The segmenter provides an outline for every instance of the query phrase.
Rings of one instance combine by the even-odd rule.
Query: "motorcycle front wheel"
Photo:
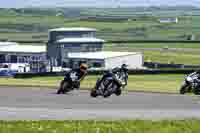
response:
[[[200,95],[200,87],[198,87],[194,89],[193,92],[195,95]]]
[[[63,80],[62,82],[61,80],[61,84],[59,90],[58,89],[57,94],[62,94],[60,93],[64,94],[70,91],[71,91],[71,87],[70,87],[68,82]]]
[[[184,95],[187,91],[188,84],[187,86],[187,84],[183,84],[180,89],[180,94]]]
[[[120,88],[116,90],[115,94],[116,96],[120,96],[122,92],[121,88]]]
[[[97,97],[98,95],[96,91],[97,90],[91,90],[90,96],[93,97]]]

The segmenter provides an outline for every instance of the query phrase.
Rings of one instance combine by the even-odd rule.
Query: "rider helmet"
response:
[[[88,68],[87,64],[83,63],[81,64],[80,65],[80,69],[82,72],[86,72]]]
[[[121,67],[122,70],[128,71],[128,67],[127,69],[128,65],[124,64],[122,64]]]
[[[196,70],[198,71],[196,73],[200,74],[200,70]]]

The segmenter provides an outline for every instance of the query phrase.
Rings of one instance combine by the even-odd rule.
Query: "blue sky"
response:
[[[142,6],[157,5],[155,6],[164,5],[172,6],[181,5],[187,5],[200,6],[200,0],[1,0],[0,5],[0,7],[6,8],[11,7],[21,7],[38,6],[45,7],[64,6],[84,6],[103,7],[114,7],[118,5],[123,6]]]

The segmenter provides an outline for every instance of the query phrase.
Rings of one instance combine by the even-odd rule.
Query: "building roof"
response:
[[[105,41],[101,39],[95,38],[89,37],[91,38],[64,38],[57,41],[59,43],[85,43],[92,42],[90,43],[95,42],[105,42]]]
[[[90,59],[103,59],[117,57],[124,56],[133,55],[140,54],[137,52],[115,52],[105,51],[102,51],[98,52],[74,52],[68,53],[68,57],[71,58]]]
[[[46,51],[46,46],[38,46],[34,45],[36,46],[30,45],[20,45],[14,42],[0,42],[0,52],[14,52],[19,53],[17,52],[22,53],[45,53]]]
[[[98,31],[96,29],[92,28],[78,27],[67,28],[61,27],[63,28],[57,28],[48,30],[51,32],[52,31]]]
[[[15,42],[0,42],[0,47],[3,46],[4,46],[17,45],[17,43]]]
[[[169,18],[171,17],[167,18],[163,18],[157,19],[161,22],[177,22],[178,20],[178,18],[176,17],[172,18],[174,17]]]

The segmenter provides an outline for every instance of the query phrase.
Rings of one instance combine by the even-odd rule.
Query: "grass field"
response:
[[[116,20],[110,21],[98,21],[82,20],[76,17],[58,17],[51,15],[47,16],[47,15],[40,16],[40,14],[36,15],[36,14],[32,15],[16,14],[11,15],[5,11],[2,14],[0,10],[0,39],[8,39],[12,40],[13,39],[18,40],[29,39],[33,39],[31,35],[36,33],[45,34],[47,35],[48,29],[52,28],[61,27],[89,27],[98,29],[97,36],[104,39],[109,40],[120,40],[151,39],[165,40],[172,39],[183,39],[183,40],[187,39],[188,35],[195,35],[195,37],[198,41],[200,39],[199,28],[200,28],[199,24],[200,16],[179,16],[179,24],[170,23],[172,24],[163,24],[158,22],[158,17],[153,16],[149,16],[143,17],[145,16],[139,14],[133,17],[135,19],[131,21],[128,20],[120,22],[114,21]],[[18,35],[26,33],[26,32],[30,32],[25,37]],[[15,32],[19,32],[15,38]],[[130,11],[128,14],[132,14],[134,12]],[[117,13],[122,16],[126,14]],[[41,39],[47,40],[47,37]],[[145,12],[140,12],[143,13]],[[163,17],[165,16],[160,16]]]
[[[106,46],[104,49],[107,51],[121,51],[128,52],[126,51],[133,52],[143,52],[144,56],[144,61],[158,62],[163,63],[172,63],[172,62],[176,64],[196,65],[199,65],[200,63],[200,54],[199,56],[200,48],[198,52],[198,48],[193,48],[197,50],[195,51],[192,50],[188,51],[180,51],[162,50],[157,50],[145,49],[147,50],[142,49],[138,49],[139,46],[137,44],[138,48],[134,47],[134,43],[133,46],[125,47],[110,46]],[[140,47],[148,48],[148,44],[144,45]],[[200,45],[196,44],[196,45],[200,46]],[[193,45],[195,45],[194,43]]]
[[[200,127],[199,125],[200,121],[198,120],[186,120],[174,121],[170,120],[160,121],[145,121],[139,120],[127,121],[121,120],[123,121],[37,121],[39,122],[33,121],[19,121],[9,122],[1,121],[0,124],[0,132],[3,133],[199,133]]]
[[[170,48],[174,48],[189,49],[199,49],[200,51],[200,43],[122,43],[118,44],[105,44],[105,46],[109,48],[109,47],[113,48],[112,47],[130,48],[162,48],[160,49],[165,48],[163,49]]]
[[[130,75],[129,78],[128,86],[125,88],[128,90],[141,91],[160,92],[178,93],[179,88],[181,84],[184,79],[184,75],[169,75],[163,74],[165,75]],[[62,77],[36,77],[34,78],[22,79],[4,78],[0,78],[0,85],[19,86],[27,86],[46,87],[57,88],[59,85],[59,83],[62,79]],[[98,77],[99,76],[87,76],[86,78],[81,85],[81,88],[87,89],[91,89],[95,84]]]
[[[198,53],[192,52],[176,52],[160,51],[144,51],[144,58],[146,61],[150,61],[164,63],[171,63],[180,64],[195,65],[199,65],[200,63],[200,55]]]

